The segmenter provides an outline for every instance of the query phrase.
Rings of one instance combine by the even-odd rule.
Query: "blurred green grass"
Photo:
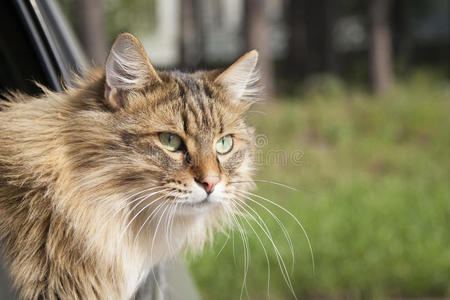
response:
[[[254,178],[272,180],[296,187],[299,191],[292,191],[276,185],[259,183],[255,192],[279,203],[300,219],[308,232],[314,250],[316,270],[313,275],[310,255],[305,237],[294,221],[285,213],[276,207],[258,199],[280,217],[290,233],[295,247],[295,268],[291,278],[297,298],[329,297],[359,299],[380,299],[394,297],[450,297],[450,291],[450,104],[450,87],[448,81],[426,72],[419,72],[403,82],[398,82],[395,88],[386,95],[377,98],[355,89],[346,89],[338,82],[320,81],[310,86],[300,99],[288,98],[263,105],[253,109],[266,111],[264,115],[254,111],[249,113],[250,122],[256,127],[258,133],[267,136],[268,145],[258,148],[260,169]],[[190,266],[204,299],[239,299],[244,275],[243,250],[239,234],[234,234],[218,257],[216,257],[227,237],[217,233],[214,244],[199,257],[191,260]],[[251,257],[246,286],[250,299],[267,299],[267,263],[261,245],[248,226]],[[269,254],[271,299],[294,299],[283,279],[271,243],[258,231]],[[271,230],[276,244],[290,269],[291,264],[289,247],[280,228],[271,216],[256,205],[251,205],[263,218]],[[248,298],[244,290],[243,299]]]

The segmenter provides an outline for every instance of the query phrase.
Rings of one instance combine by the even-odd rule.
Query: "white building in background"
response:
[[[217,0],[213,1],[205,1],[205,35],[206,61],[216,61],[221,62],[230,60],[241,54],[244,44],[242,37],[244,10],[244,4],[242,0]]]
[[[202,10],[205,44],[205,58],[207,62],[214,62],[218,63],[231,61],[248,49],[244,49],[243,33],[244,11],[244,0],[209,0],[207,1],[202,1]],[[180,32],[180,0],[156,0],[156,9],[154,17],[156,21],[155,29],[151,32],[143,32],[138,34],[150,56],[152,63],[161,66],[171,66],[175,65],[179,62],[178,43],[178,39]],[[282,17],[283,0],[274,0],[269,2],[268,15],[272,23],[270,35],[274,55],[277,56],[282,52],[286,44],[286,39],[284,31],[282,27]]]
[[[161,66],[170,66],[176,64],[178,61],[178,50],[179,20],[179,5],[178,0],[158,0],[156,3],[156,8],[155,15],[150,17],[156,18],[156,26],[154,32],[146,32],[139,35],[144,46],[148,53],[152,63]]]

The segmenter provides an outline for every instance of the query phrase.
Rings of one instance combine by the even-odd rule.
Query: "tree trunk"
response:
[[[289,78],[295,80],[305,77],[308,71],[308,45],[307,41],[306,16],[306,0],[290,0],[285,8],[286,15],[288,22],[290,33],[289,38],[287,62],[286,67]]]
[[[106,49],[106,40],[104,16],[104,10],[101,0],[76,0],[75,5],[76,5],[77,23],[78,30],[80,34],[81,42],[88,56],[94,64],[104,64],[107,52]]]
[[[309,72],[314,73],[323,73],[335,71],[335,54],[333,42],[333,31],[335,20],[336,0],[309,0],[307,3],[307,16],[306,14],[307,26],[308,52]]]
[[[290,36],[287,61],[287,70],[291,79],[302,79],[314,73],[324,73],[336,71],[336,55],[334,50],[333,37],[333,32],[335,21],[335,14],[337,3],[335,0],[290,0],[286,8],[286,14],[288,21],[290,31]]]
[[[371,0],[369,4],[370,36],[369,62],[371,87],[376,94],[380,94],[388,90],[392,84],[392,60],[391,35],[389,23],[388,19],[390,2],[389,0]]]
[[[179,2],[180,4],[180,25],[179,48],[180,66],[184,68],[195,68],[204,61],[204,40],[202,8],[202,1],[194,0],[183,0]]]
[[[398,68],[399,75],[406,75],[410,66],[411,62],[411,57],[413,49],[413,41],[410,30],[410,27],[408,23],[408,16],[410,13],[410,5],[411,3],[406,0],[394,0],[393,3],[391,21],[392,19],[392,26],[393,42],[394,40],[392,49],[393,55],[396,59],[396,64]]]
[[[245,0],[245,37],[247,49],[257,49],[259,53],[259,64],[261,72],[261,84],[263,85],[266,95],[271,98],[275,91],[274,82],[274,71],[271,51],[269,37],[269,26],[270,26],[266,11],[267,3],[268,0]]]

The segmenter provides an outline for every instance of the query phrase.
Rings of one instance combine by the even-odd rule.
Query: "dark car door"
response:
[[[62,90],[61,79],[69,83],[73,72],[79,72],[84,64],[83,56],[67,27],[65,25],[57,9],[52,1],[16,0],[6,0],[0,2],[0,93],[13,90],[19,90],[33,95],[37,95],[42,92],[35,84],[34,81],[41,83],[49,88],[58,91]],[[16,299],[7,276],[0,263],[0,299]]]

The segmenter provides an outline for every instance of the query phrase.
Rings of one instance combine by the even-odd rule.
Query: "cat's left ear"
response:
[[[259,90],[255,84],[257,83],[259,78],[256,67],[258,59],[258,53],[256,50],[252,50],[241,57],[229,67],[215,78],[214,83],[218,84],[224,87],[232,101],[247,100],[253,100],[258,94]]]
[[[117,110],[123,107],[125,104],[127,96],[130,92],[141,89],[147,86],[160,83],[161,81],[156,71],[151,64],[142,45],[136,37],[128,33],[123,33],[118,36],[112,47],[105,66],[106,79],[104,96],[105,104],[113,110]]]

